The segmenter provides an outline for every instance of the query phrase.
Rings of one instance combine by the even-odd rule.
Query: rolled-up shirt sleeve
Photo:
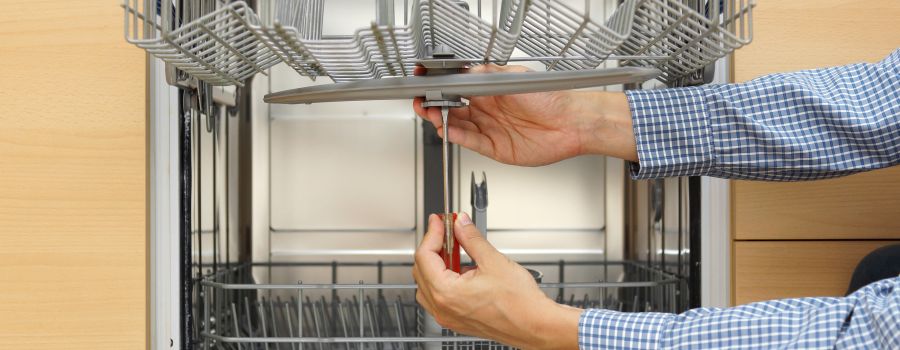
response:
[[[745,83],[651,90],[631,90],[626,93],[631,110],[639,160],[631,166],[632,177],[638,179],[678,176],[710,176],[726,178],[784,181],[809,180],[836,177],[900,164],[900,49],[876,64],[857,64],[765,76]]]

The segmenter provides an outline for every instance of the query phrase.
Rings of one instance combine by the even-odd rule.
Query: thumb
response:
[[[478,265],[489,264],[494,260],[503,255],[488,242],[475,226],[467,213],[460,213],[458,218],[455,223],[454,232],[456,238],[461,246]]]

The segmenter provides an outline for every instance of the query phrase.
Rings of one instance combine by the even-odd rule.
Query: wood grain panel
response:
[[[754,11],[753,42],[747,46],[736,51],[734,55],[735,69],[734,79],[738,83],[766,74],[848,64],[864,61],[875,62],[882,59],[895,49],[900,48],[900,31],[897,26],[900,15],[900,0],[790,0],[758,0]]]
[[[818,296],[840,296],[845,293],[856,264],[867,254],[877,248],[889,244],[900,243],[900,241],[745,241],[734,243],[734,304],[738,305],[758,301],[787,298]]]
[[[765,74],[861,62],[877,62],[900,46],[900,32],[897,28],[897,20],[900,16],[900,1],[892,0],[855,1],[851,0],[797,0],[791,1],[759,0],[754,15],[754,38],[751,44],[734,53],[734,81],[745,81]],[[792,239],[870,239],[900,238],[900,168],[896,167],[888,169],[832,180],[799,183],[733,182],[733,238],[741,240]]]
[[[145,58],[141,51],[126,44],[122,36],[122,10],[115,1],[103,0],[82,1],[55,0],[49,1],[0,1],[0,151],[0,349],[138,349],[146,347],[146,310],[145,133]]]
[[[734,200],[734,237],[738,240],[819,239],[900,239],[900,166],[842,178],[802,183],[776,183],[737,181],[733,182]]]

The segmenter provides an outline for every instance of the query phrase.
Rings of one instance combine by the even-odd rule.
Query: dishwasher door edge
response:
[[[726,307],[731,306],[731,257],[730,206],[730,180],[705,177],[701,177],[700,201],[701,249],[700,262],[700,307]],[[730,54],[715,63],[715,74],[712,83],[717,84],[725,84],[731,82],[732,55]]]
[[[181,221],[179,183],[181,181],[179,159],[179,143],[178,90],[166,83],[164,64],[159,59],[148,56],[147,63],[147,97],[148,188],[148,242],[148,289],[147,301],[149,349],[175,349],[180,342],[181,335],[179,331],[181,312],[179,307],[181,278],[180,279],[179,234]]]

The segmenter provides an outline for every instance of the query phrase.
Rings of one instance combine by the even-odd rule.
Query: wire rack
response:
[[[245,79],[283,61],[301,75],[310,77],[327,76],[337,82],[411,75],[417,61],[429,57],[439,47],[446,47],[459,59],[506,64],[519,49],[524,59],[543,62],[548,70],[594,69],[607,60],[618,60],[624,65],[655,67],[663,72],[662,81],[671,82],[697,71],[752,40],[752,10],[755,0],[626,0],[616,2],[615,9],[602,23],[593,18],[589,0],[580,8],[574,8],[558,0],[493,0],[490,19],[482,18],[480,9],[471,12],[462,0],[414,0],[405,11],[404,25],[394,25],[393,1],[378,0],[378,19],[349,35],[326,37],[322,32],[326,2],[322,0],[272,0],[273,20],[265,21],[242,1],[210,0],[190,1],[188,6],[176,7],[172,0],[125,0],[125,36],[127,40],[195,78],[216,85],[241,85]]]
[[[259,17],[242,1],[224,4],[213,1],[195,1],[183,8],[175,8],[171,1],[152,1],[126,0],[124,28],[127,41],[139,47],[188,74],[212,85],[241,85],[243,80],[257,73],[265,74],[265,70],[279,62],[278,57],[269,51],[250,28],[259,24]],[[149,24],[153,29],[145,30],[144,24]]]
[[[583,12],[570,7],[563,2],[550,0],[533,0],[522,30],[523,34],[517,45],[520,50],[533,57],[583,57],[583,59],[567,60],[545,60],[546,70],[566,70],[593,69],[600,65],[629,35],[635,13],[636,0],[624,0],[605,24],[596,23],[590,16],[590,2],[586,3]]]
[[[507,348],[500,344],[459,334],[439,327],[415,302],[415,285],[411,283],[385,284],[380,277],[390,270],[403,269],[409,277],[410,263],[373,262],[369,263],[308,262],[290,263],[245,264],[209,274],[199,282],[196,292],[196,333],[201,335],[201,349],[301,349],[305,347],[317,349],[392,349],[445,348],[482,349]],[[685,279],[641,263],[600,261],[580,262],[555,261],[522,264],[534,269],[558,272],[556,280],[539,284],[546,294],[561,303],[583,308],[601,308],[624,311],[679,311],[686,307],[681,292],[685,289]],[[368,269],[373,283],[343,284],[332,281],[310,284],[298,280],[285,284],[255,283],[251,277],[253,268],[280,268],[296,271],[295,277],[302,278],[304,268],[331,268],[331,276],[338,276],[341,269],[356,268]],[[566,268],[588,268],[603,272],[599,281],[588,282],[565,282]]]
[[[648,0],[640,3],[635,13],[632,33],[619,48],[618,52],[624,55],[639,56],[658,56],[669,57],[665,60],[651,60],[639,58],[619,62],[625,65],[652,66],[662,70],[661,80],[670,82],[703,68],[707,65],[752,41],[752,9],[755,4],[753,0],[727,1]]]

